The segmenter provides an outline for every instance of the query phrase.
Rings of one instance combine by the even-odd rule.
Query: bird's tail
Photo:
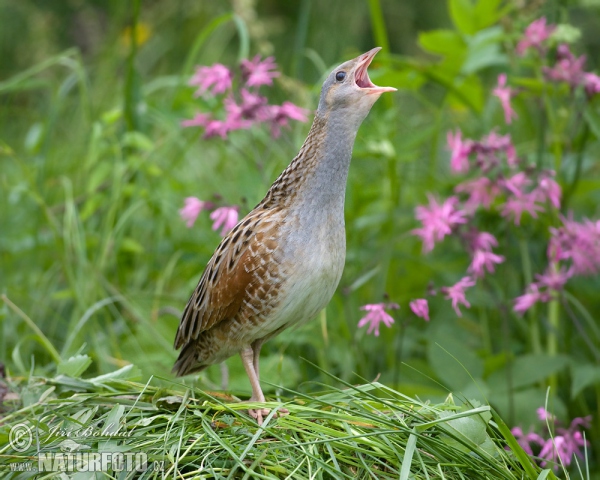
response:
[[[189,374],[198,372],[206,368],[207,366],[198,363],[197,345],[191,342],[184,345],[172,370],[177,376],[183,376]]]

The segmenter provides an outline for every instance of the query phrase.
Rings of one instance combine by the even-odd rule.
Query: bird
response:
[[[262,345],[285,329],[302,324],[314,318],[330,301],[338,285],[344,268],[346,247],[344,209],[346,185],[355,138],[361,124],[381,94],[396,91],[394,87],[380,87],[373,84],[366,70],[381,47],[377,47],[334,68],[323,83],[315,116],[307,137],[296,156],[274,182],[261,202],[236,225],[221,241],[207,265],[185,308],[175,337],[174,348],[181,351],[172,370],[178,377],[198,372],[211,365],[217,364],[236,354],[240,355],[252,389],[249,402],[265,403],[259,379],[259,356]],[[251,408],[248,412],[260,426],[270,409]]]

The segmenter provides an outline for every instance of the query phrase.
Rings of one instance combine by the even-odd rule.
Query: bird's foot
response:
[[[261,426],[265,417],[269,414],[271,410],[267,408],[259,408],[257,409],[249,409],[248,412],[250,416],[257,420],[257,425]],[[277,409],[276,416],[278,417],[283,416],[289,414],[288,410],[284,408]]]

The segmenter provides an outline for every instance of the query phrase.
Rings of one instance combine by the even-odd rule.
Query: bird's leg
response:
[[[253,364],[254,370],[258,379],[260,379],[259,366],[260,350],[265,341],[264,339],[259,339],[252,343],[253,357]],[[285,415],[290,412],[284,408],[280,408],[277,413],[278,416]],[[262,409],[267,411],[268,415],[268,409]]]
[[[258,379],[260,379],[259,367],[259,363],[260,351],[264,341],[263,339],[259,339],[254,342],[253,342],[251,346],[253,351],[253,364],[254,370]]]
[[[254,349],[250,346],[246,346],[239,352],[246,372],[250,380],[252,391],[252,395],[249,401],[252,402],[265,402],[265,399],[262,390],[260,386],[259,379],[254,367]],[[257,420],[258,425],[262,425],[263,419],[264,416],[268,415],[270,409],[264,408],[257,409],[249,409],[248,412],[251,416]]]

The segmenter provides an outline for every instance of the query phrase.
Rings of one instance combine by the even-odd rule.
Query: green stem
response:
[[[565,212],[567,211],[567,207],[570,200],[576,189],[579,182],[580,178],[585,146],[589,138],[590,134],[590,129],[587,123],[585,123],[584,128],[583,137],[581,146],[576,158],[576,162],[575,171],[571,183],[568,188],[564,194],[562,204],[562,211]]]
[[[387,56],[390,52],[388,37],[385,20],[381,6],[380,0],[368,0],[371,23],[376,44],[382,48]],[[388,108],[393,107],[393,97],[389,95],[384,97],[383,101]]]
[[[61,356],[41,330],[30,317],[26,314],[3,293],[0,298],[11,310],[21,318],[38,337],[40,341],[50,355],[57,364],[61,362]]]
[[[127,131],[139,131],[141,123],[137,109],[140,101],[139,75],[135,66],[135,61],[137,54],[137,36],[138,22],[140,11],[140,0],[131,0],[132,14],[131,30],[130,37],[131,46],[127,64],[124,96],[124,114]]]
[[[530,340],[531,346],[533,353],[538,354],[542,353],[539,324],[536,305],[534,305],[528,313]],[[532,269],[530,256],[528,248],[528,244],[525,239],[521,238],[519,242],[521,254],[523,270],[526,285],[530,285],[533,281],[532,276]]]
[[[389,53],[389,46],[388,37],[381,5],[379,0],[368,0],[371,23],[376,43],[386,52]]]
[[[555,295],[548,305],[548,313],[549,329],[547,339],[547,354],[551,357],[557,356],[558,351],[558,332],[560,320],[559,300]],[[549,380],[550,391],[556,394],[557,380],[556,374],[553,374]]]

